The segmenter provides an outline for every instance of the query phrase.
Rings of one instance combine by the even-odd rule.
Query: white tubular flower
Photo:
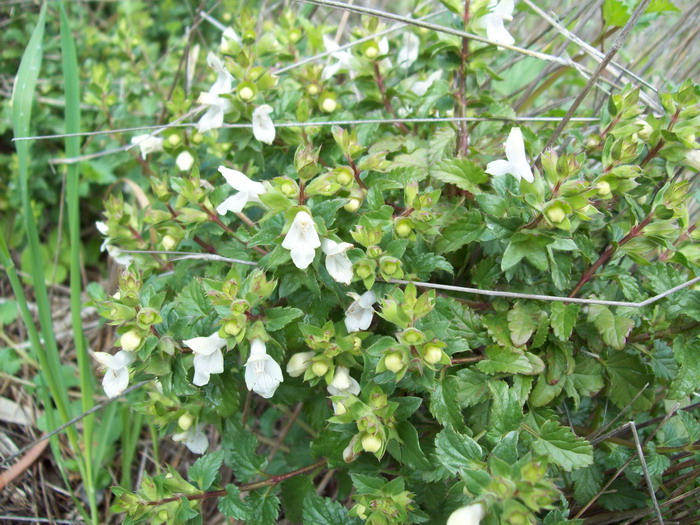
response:
[[[267,354],[265,343],[260,339],[256,338],[251,341],[250,348],[250,355],[245,365],[245,379],[247,388],[265,398],[271,398],[274,394],[279,385],[283,380],[282,370],[280,366],[272,357]]]
[[[232,27],[228,27],[223,31],[222,35],[219,48],[221,52],[225,53],[229,53],[231,51],[231,47],[230,42],[234,42],[241,45],[241,39]]]
[[[253,112],[252,117],[253,133],[256,139],[267,144],[272,144],[275,138],[276,133],[274,125],[270,115],[273,111],[272,107],[266,104],[256,108]]]
[[[504,22],[513,20],[514,0],[502,0],[499,2],[492,0],[489,6],[490,12],[483,17],[484,25],[485,25],[488,39],[500,44],[513,45],[515,40],[505,27]]]
[[[200,424],[195,427],[191,427],[186,431],[174,434],[171,438],[177,442],[182,442],[192,453],[201,455],[208,449],[209,443],[208,437],[203,430],[204,424]]]
[[[156,136],[152,136],[149,134],[143,134],[132,137],[131,142],[132,145],[138,145],[142,158],[146,159],[149,154],[163,151],[163,147],[164,139]]]
[[[427,79],[420,81],[416,81],[410,88],[413,93],[418,96],[423,96],[436,80],[440,79],[442,75],[442,70],[436,70],[427,77]]]
[[[216,332],[207,337],[198,337],[183,341],[183,344],[190,348],[195,355],[194,360],[194,376],[192,381],[195,386],[202,386],[208,384],[211,374],[218,374],[224,371],[224,366],[223,354],[221,350],[226,344],[226,340],[222,338]]]
[[[420,40],[413,32],[405,32],[403,38],[403,47],[399,50],[398,57],[398,65],[404,68],[408,68],[417,60],[419,53]]]
[[[389,40],[385,37],[378,42],[379,56],[386,56],[389,52]],[[387,57],[382,60],[379,64],[383,69],[389,69],[393,66],[391,60]]]
[[[109,237],[108,226],[103,221],[97,221],[95,224],[97,229],[105,238],[101,246],[100,251],[104,252],[106,250],[111,258],[118,264],[125,266],[130,265],[133,261],[133,257],[126,254],[122,254],[118,248],[110,244],[112,239]]]
[[[354,247],[351,243],[344,242],[338,243],[330,239],[324,238],[321,242],[322,251],[326,254],[326,259],[325,266],[331,276],[335,281],[348,285],[351,283],[353,276],[352,263],[348,257],[347,251]]]
[[[217,79],[211,87],[209,91],[201,93],[197,103],[210,106],[198,123],[198,132],[203,133],[209,130],[219,128],[223,125],[224,115],[232,109],[232,105],[229,100],[219,95],[231,94],[232,90],[233,77],[225,68],[220,59],[214,54],[210,52],[207,57],[207,64],[217,72]]]
[[[475,503],[459,508],[452,513],[448,519],[446,525],[479,525],[485,514],[484,506],[480,503]]]
[[[365,330],[369,327],[372,321],[374,310],[372,306],[377,300],[373,291],[369,290],[361,296],[354,293],[347,293],[355,300],[346,311],[345,324],[348,332],[353,332]]]
[[[294,218],[291,226],[282,243],[282,247],[289,250],[293,261],[296,267],[300,269],[306,269],[314,259],[315,251],[321,244],[316,228],[315,224],[311,216],[306,211],[299,211]]]
[[[528,182],[533,182],[534,177],[526,157],[525,148],[522,133],[519,127],[513,127],[505,143],[505,149],[507,160],[502,159],[490,162],[487,166],[486,172],[494,176],[502,176],[509,173],[519,180],[524,179]]]
[[[176,158],[176,164],[179,170],[184,172],[190,170],[194,163],[194,158],[188,150],[183,150]]]
[[[93,352],[93,356],[97,361],[105,370],[105,374],[102,382],[103,388],[108,397],[112,398],[118,396],[127,388],[129,381],[129,372],[128,367],[135,361],[135,353],[122,350],[113,355],[103,352]]]
[[[355,379],[350,376],[348,368],[339,366],[335,370],[333,381],[327,386],[328,393],[332,396],[340,396],[343,398],[349,397],[351,395],[359,396],[360,390],[360,385]],[[346,412],[346,408],[342,401],[334,401],[332,402],[334,414],[341,415]]]
[[[262,183],[253,181],[241,172],[221,166],[217,169],[224,177],[229,185],[239,192],[224,200],[216,209],[220,215],[224,215],[229,211],[236,213],[240,213],[248,202],[253,202],[260,203],[259,195],[265,193],[265,188]]]
[[[352,54],[348,51],[336,51],[340,46],[335,41],[335,40],[327,35],[323,35],[323,40],[327,51],[331,53],[331,58],[335,60],[335,62],[327,65],[322,72],[322,79],[327,80],[343,70],[350,70],[352,61],[354,60]]]
[[[293,354],[288,361],[286,368],[287,374],[292,377],[297,377],[303,374],[311,364],[311,360],[314,356],[316,352],[310,351],[308,352],[301,352]]]

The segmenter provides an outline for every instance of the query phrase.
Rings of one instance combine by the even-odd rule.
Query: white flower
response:
[[[446,525],[478,525],[485,514],[484,506],[480,503],[477,503],[465,506],[458,509],[453,512],[448,519]]]
[[[232,90],[233,77],[225,68],[220,59],[214,54],[210,52],[207,57],[207,64],[217,72],[217,79],[211,87],[209,91],[201,93],[197,103],[210,106],[198,123],[198,132],[203,133],[212,129],[219,128],[223,125],[224,115],[232,109],[231,101],[219,95],[231,94]]]
[[[327,390],[331,396],[339,396],[358,395],[360,392],[360,386],[358,382],[349,375],[349,370],[347,367],[339,366],[335,369],[334,377],[331,383],[327,386]]]
[[[105,368],[105,373],[102,383],[104,390],[108,397],[112,398],[118,396],[127,388],[129,381],[129,372],[128,367],[135,361],[135,353],[122,350],[113,355],[103,352],[93,352],[93,356],[101,366]]]
[[[132,137],[131,142],[132,145],[138,145],[143,159],[146,159],[149,154],[163,151],[163,147],[164,139],[156,136],[152,136],[149,134],[143,134]]]
[[[349,375],[349,371],[347,367],[338,366],[335,370],[333,381],[327,386],[328,393],[332,396],[340,396],[344,398],[353,395],[357,396],[360,392],[360,386],[358,382]],[[333,410],[336,415],[342,415],[345,411],[345,407],[342,403],[342,401],[333,401]]]
[[[687,151],[685,155],[685,162],[692,168],[696,170],[700,170],[700,150],[691,149]]]
[[[223,354],[221,350],[226,344],[226,340],[222,338],[216,332],[207,337],[198,337],[183,341],[183,344],[190,348],[194,354],[194,371],[193,384],[197,386],[202,386],[208,384],[211,374],[218,374],[224,372]]]
[[[175,161],[177,166],[180,171],[189,171],[194,163],[194,158],[188,150],[184,150],[177,156]]]
[[[271,398],[274,394],[279,385],[283,380],[282,370],[280,366],[272,357],[267,354],[265,343],[260,339],[256,338],[251,341],[250,348],[250,355],[245,365],[245,379],[247,388],[265,398]]]
[[[335,60],[335,62],[327,65],[322,72],[322,79],[327,80],[342,70],[349,70],[354,59],[352,55],[349,51],[336,51],[340,46],[335,41],[335,40],[327,35],[323,35],[323,40],[327,51],[331,53],[331,58]]]
[[[423,96],[436,80],[440,79],[442,75],[442,70],[436,70],[428,76],[426,80],[414,82],[411,88],[410,88],[413,93],[418,96]]]
[[[222,35],[219,48],[222,53],[229,53],[232,51],[230,42],[234,42],[241,45],[241,39],[232,27],[228,27],[223,31]]]
[[[301,352],[293,354],[288,361],[286,368],[287,373],[292,377],[297,377],[303,374],[310,365],[311,361],[315,354],[312,350],[308,352]]]
[[[97,221],[95,224],[98,231],[105,237],[100,249],[102,252],[107,251],[110,257],[118,264],[125,266],[130,265],[133,261],[133,257],[126,254],[122,254],[119,249],[111,244],[111,239],[108,233],[108,226],[102,221]]]
[[[217,213],[224,215],[229,211],[236,213],[240,213],[248,202],[253,202],[260,203],[259,195],[265,193],[265,188],[262,183],[253,181],[241,172],[221,166],[217,169],[224,177],[229,185],[239,192],[224,200],[217,208]]]
[[[207,436],[203,430],[204,424],[200,424],[195,427],[191,427],[186,431],[174,434],[171,438],[177,442],[183,442],[192,453],[201,455],[208,449],[209,441]]]
[[[352,264],[346,252],[354,246],[350,243],[344,242],[338,243],[330,239],[324,238],[321,242],[322,251],[326,254],[326,268],[331,276],[336,281],[348,285],[351,283],[353,277]]]
[[[389,52],[389,40],[385,37],[378,42],[379,56],[386,56]],[[379,62],[379,66],[385,69],[389,69],[393,66],[391,61],[388,57],[383,59],[383,60]]]
[[[483,21],[486,29],[488,39],[500,44],[513,45],[515,40],[505,27],[504,22],[513,20],[514,0],[502,0],[499,2],[492,0],[489,5],[490,12],[483,17]]]
[[[266,104],[256,108],[253,112],[252,117],[253,133],[256,139],[267,144],[272,144],[276,135],[274,124],[269,115],[273,112],[273,108]]]
[[[294,218],[291,226],[282,243],[282,247],[290,251],[291,256],[294,263],[299,269],[306,269],[314,259],[315,251],[321,244],[316,228],[315,224],[311,216],[306,211],[299,211]]]
[[[347,294],[355,299],[346,311],[345,324],[348,332],[353,332],[365,330],[369,327],[372,321],[374,311],[372,306],[377,300],[373,291],[369,290],[360,296],[354,293]]]
[[[502,176],[509,173],[519,180],[524,179],[529,182],[533,182],[534,177],[526,157],[525,148],[522,134],[520,128],[513,127],[505,143],[505,149],[507,160],[502,159],[490,162],[487,166],[486,173],[496,176]]]
[[[398,65],[404,68],[408,68],[417,60],[419,53],[420,40],[413,32],[405,32],[403,36],[403,47],[399,50],[398,57]]]

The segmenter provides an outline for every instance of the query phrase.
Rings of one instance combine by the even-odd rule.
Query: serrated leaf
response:
[[[600,469],[597,465],[593,464],[585,468],[578,469],[571,474],[572,479],[574,483],[574,497],[577,503],[582,505],[588,502],[595,496],[602,486],[603,479],[603,475]]]
[[[454,474],[466,469],[475,468],[482,457],[482,449],[473,439],[466,435],[457,432],[448,428],[444,428],[437,436],[435,442],[435,453],[441,465]]]
[[[580,308],[579,304],[568,304],[557,302],[551,304],[551,314],[550,323],[554,333],[557,338],[563,341],[568,341],[575,326]]]
[[[238,419],[231,418],[225,421],[224,430],[222,437],[222,446],[224,450],[224,460],[227,466],[233,470],[238,480],[247,481],[253,477],[260,474],[261,470],[266,463],[265,457],[257,454],[258,442],[254,435],[245,428]]]
[[[247,521],[251,519],[254,512],[248,503],[247,499],[241,499],[240,491],[236,485],[228,484],[226,487],[226,495],[219,500],[218,505],[218,510],[227,517],[243,521]]]
[[[634,325],[634,321],[624,317],[613,314],[608,307],[601,305],[589,305],[588,320],[592,320],[595,326],[605,343],[618,350],[622,350],[626,344],[626,339]]]
[[[312,480],[309,476],[297,476],[284,481],[281,485],[281,501],[285,516],[288,520],[294,523],[301,523],[305,520],[303,516],[305,505],[305,499],[307,495],[315,495],[315,487]]]
[[[297,308],[287,307],[277,307],[264,310],[266,319],[265,328],[268,332],[271,332],[279,330],[294,320],[304,315],[303,311]]]
[[[535,434],[535,439],[533,443],[533,449],[538,453],[546,456],[554,463],[566,470],[570,471],[593,464],[593,449],[589,442],[582,438],[575,435],[569,428],[561,426],[558,422],[547,420]]]
[[[510,331],[510,337],[513,344],[517,347],[525,345],[532,335],[537,327],[537,319],[539,312],[538,308],[533,305],[526,304],[518,301],[508,313],[508,327]]]
[[[457,250],[467,244],[477,241],[481,236],[484,229],[484,223],[482,215],[476,210],[471,210],[456,221],[450,223],[441,233],[436,245],[436,249],[441,253],[449,253]]]
[[[224,453],[222,449],[205,455],[198,459],[188,470],[188,476],[189,480],[195,483],[202,491],[206,491],[212,484],[218,474],[222,464]]]
[[[653,379],[638,356],[622,352],[614,352],[603,363],[609,377],[609,386],[606,394],[614,404],[620,408],[624,408],[647,385],[651,386]],[[652,391],[648,389],[646,394],[639,396],[633,407],[640,410],[650,408]]]
[[[329,498],[318,497],[314,492],[307,494],[303,501],[304,502],[303,511],[303,525],[349,524],[358,522],[358,520],[349,516],[348,511],[342,504]]]
[[[673,353],[675,358],[679,365],[679,369],[675,378],[671,384],[668,396],[671,399],[679,399],[697,390],[700,386],[700,342],[696,339],[689,341],[680,336],[674,340],[673,347]]]
[[[480,361],[476,365],[479,370],[490,375],[505,373],[510,374],[537,374],[544,369],[544,364],[539,357],[529,353],[518,352],[514,349],[509,349],[496,346],[489,346],[485,351],[485,355],[487,359]]]
[[[482,192],[477,185],[487,182],[489,178],[482,167],[475,162],[466,158],[460,157],[441,161],[430,169],[430,175],[435,178],[447,184],[452,184],[463,190],[469,191],[474,194]]]
[[[465,429],[464,420],[460,409],[454,401],[457,395],[457,385],[455,379],[451,376],[447,376],[440,382],[436,382],[435,388],[431,393],[429,409],[432,414],[443,426],[452,428],[458,431]]]
[[[280,502],[276,495],[271,494],[268,489],[260,489],[250,493],[246,500],[247,504],[254,510],[253,517],[246,523],[252,525],[276,525],[279,512]]]

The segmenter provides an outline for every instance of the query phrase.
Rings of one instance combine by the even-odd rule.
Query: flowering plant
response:
[[[275,24],[257,25],[257,18],[246,12],[224,35],[221,48],[206,55],[214,84],[203,82],[202,93],[173,105],[182,111],[199,110],[197,129],[168,127],[159,141],[150,135],[133,137],[150,169],[148,205],[140,210],[121,195],[108,200],[100,229],[115,263],[123,265],[117,292],[92,289],[93,302],[119,333],[117,354],[94,354],[105,368],[105,394],[117,397],[130,382],[148,381],[136,409],[152,417],[160,432],[201,455],[183,476],[174,469],[144,478],[136,493],[117,486],[114,510],[126,513],[128,523],[197,522],[203,499],[216,498],[222,515],[251,523],[274,523],[281,511],[291,522],[336,523],[567,523],[592,497],[616,511],[647,497],[639,486],[642,465],[614,483],[627,500],[599,496],[607,466],[632,461],[633,450],[607,438],[594,454],[591,435],[602,434],[618,417],[667,418],[661,431],[646,438],[652,494],[670,463],[664,449],[694,444],[698,423],[684,412],[667,412],[666,399],[686,404],[699,382],[698,350],[699,292],[687,288],[655,304],[638,304],[690,280],[700,263],[687,176],[697,172],[700,91],[691,81],[659,96],[658,108],[640,104],[640,89],[629,87],[611,96],[598,121],[571,125],[571,140],[545,149],[551,126],[518,122],[507,100],[497,99],[487,89],[496,76],[488,61],[516,41],[504,26],[513,16],[514,3],[474,2],[457,19],[488,43],[406,29],[403,37],[387,37],[377,19],[365,20],[353,33],[361,44],[341,50],[331,31],[290,10]],[[326,52],[327,62],[310,62],[285,74],[279,73],[283,61]],[[318,495],[313,481],[322,474],[334,483],[335,500]],[[366,115],[391,121],[342,124]],[[464,295],[467,285],[489,296]]]

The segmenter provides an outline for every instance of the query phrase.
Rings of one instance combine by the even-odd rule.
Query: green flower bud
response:
[[[368,278],[374,274],[374,267],[370,261],[364,260],[366,261],[361,261],[356,264],[355,269],[356,274],[360,279],[364,279]]]
[[[403,357],[401,353],[397,352],[392,352],[385,356],[384,365],[386,369],[396,373],[400,372],[404,367]]]
[[[413,231],[412,222],[410,218],[403,217],[397,220],[394,225],[394,229],[397,236],[404,238],[410,236]]]
[[[320,90],[319,86],[318,85],[314,83],[315,84],[310,84],[307,88],[307,93],[312,96],[315,96],[319,94]]]
[[[366,251],[368,257],[373,258],[375,258],[380,257],[383,252],[381,248],[380,247],[376,245],[371,245],[373,246],[368,247]]]
[[[325,361],[315,361],[312,366],[312,371],[317,377],[322,377],[328,372],[329,366]]]
[[[364,53],[365,57],[371,60],[377,57],[379,53],[379,48],[373,43],[369,44],[364,50]]]
[[[352,197],[354,198],[350,198],[348,202],[344,205],[344,209],[349,212],[352,213],[356,212],[360,207],[362,204],[362,200],[357,198]]]
[[[123,349],[127,351],[133,351],[137,350],[142,343],[143,339],[142,337],[136,330],[132,329],[121,335],[120,344]]]
[[[423,346],[423,358],[426,363],[433,365],[437,364],[442,358],[443,354],[442,348],[438,345],[434,343],[428,343]]]
[[[178,425],[183,431],[187,431],[192,425],[194,421],[193,415],[188,412],[182,414],[178,419]]]
[[[342,166],[333,170],[337,182],[342,186],[347,186],[351,184],[354,180],[354,176],[353,172],[351,168],[346,166]]]
[[[200,144],[204,141],[204,136],[200,133],[199,132],[196,132],[192,133],[191,138],[192,143],[196,144]]]
[[[566,214],[563,209],[559,206],[554,205],[550,207],[546,210],[546,214],[549,220],[553,223],[557,224],[563,222],[566,218]]]
[[[167,141],[169,145],[173,147],[177,147],[182,141],[179,135],[177,134],[172,134],[168,137]]]
[[[294,43],[298,42],[301,38],[302,34],[300,30],[296,29],[292,29],[288,34],[288,37],[291,42]]]
[[[419,330],[412,327],[408,328],[398,335],[406,344],[414,346],[414,345],[421,344],[425,339],[425,335]]]
[[[324,98],[321,104],[321,110],[327,113],[331,113],[335,111],[337,107],[337,102],[332,98]]]
[[[139,324],[149,326],[154,324],[158,324],[162,322],[162,318],[157,310],[150,308],[144,308],[139,311],[137,317],[137,321]]]
[[[611,188],[610,184],[606,181],[601,181],[596,184],[597,192],[597,194],[602,197],[608,196],[611,192]]]
[[[164,250],[169,251],[173,250],[177,247],[179,243],[178,239],[171,235],[165,235],[162,240],[161,242],[164,249]]]
[[[401,262],[397,259],[389,256],[385,256],[380,259],[380,267],[382,272],[390,276],[392,276],[400,270],[401,266]]]
[[[362,447],[364,451],[371,453],[375,453],[380,450],[382,444],[382,440],[378,436],[371,434],[365,434],[361,440]]]
[[[347,411],[347,409],[345,405],[341,402],[338,402],[334,404],[334,412],[336,416],[340,416],[344,415]]]
[[[224,329],[225,333],[233,337],[237,336],[241,331],[243,327],[242,326],[238,319],[232,319],[227,321],[224,325]]]
[[[169,518],[169,514],[167,510],[163,509],[159,511],[157,515],[159,520],[164,521],[162,522],[167,522]]]

